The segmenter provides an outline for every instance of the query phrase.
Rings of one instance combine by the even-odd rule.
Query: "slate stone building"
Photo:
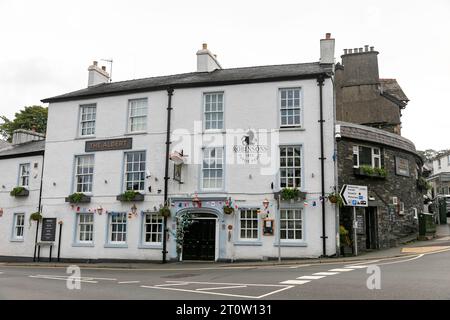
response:
[[[358,252],[392,247],[397,245],[404,239],[415,238],[418,228],[418,215],[423,209],[423,195],[426,191],[421,188],[417,180],[421,177],[422,159],[417,153],[413,143],[401,136],[401,113],[409,100],[395,79],[379,79],[377,53],[373,47],[365,46],[365,48],[345,49],[342,62],[336,65],[335,85],[336,103],[336,132],[341,134],[337,146],[338,182],[339,190],[345,184],[368,186],[369,203],[367,208],[356,208],[356,222],[354,222],[352,207],[341,207],[339,221],[352,236],[356,228]]]

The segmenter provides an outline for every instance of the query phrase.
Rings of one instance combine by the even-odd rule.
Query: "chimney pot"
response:
[[[359,48],[359,51],[360,53],[363,52],[363,48]]]
[[[352,54],[353,52],[353,50],[352,49],[348,49],[349,54]]]
[[[326,39],[331,39],[331,33],[326,33]]]
[[[368,47],[370,46],[366,45],[363,47],[365,48],[365,52],[368,52]]]
[[[352,52],[357,53],[358,52],[358,48],[354,48],[354,51]]]
[[[203,43],[202,45],[202,49],[205,50],[207,49],[207,43]]]
[[[93,61],[93,65],[96,66],[98,65],[98,61]]]
[[[344,49],[344,54],[347,54],[347,49]]]
[[[106,71],[106,66],[102,66],[101,69],[104,71]]]
[[[374,46],[371,46],[370,49],[370,51],[374,51]]]

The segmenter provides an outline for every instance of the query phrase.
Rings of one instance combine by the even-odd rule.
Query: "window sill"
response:
[[[237,241],[233,243],[235,244],[233,245],[238,246],[262,246],[262,242],[260,241]]]
[[[292,126],[288,127],[281,127],[280,126],[279,131],[306,131],[304,130],[306,129],[301,126]]]
[[[123,135],[125,136],[140,135],[144,135],[149,133],[146,131],[138,131],[136,132],[127,132]]]
[[[14,239],[10,239],[10,242],[18,242],[19,243],[24,242],[24,239],[18,239],[12,238]]]
[[[161,249],[163,248],[162,244],[140,244],[138,247],[138,249]]]
[[[104,248],[128,248],[128,245],[126,244],[106,244],[105,243]]]
[[[224,129],[204,129],[202,133],[203,134],[225,134],[226,132],[226,130]]]
[[[75,137],[74,141],[75,140],[82,140],[91,139],[95,139],[96,137],[95,135],[92,135],[88,136],[79,136]]]
[[[93,243],[72,243],[72,247],[95,247],[95,244]]]
[[[284,242],[282,241],[279,245],[278,242],[274,243],[274,247],[307,247],[307,243],[305,242]]]

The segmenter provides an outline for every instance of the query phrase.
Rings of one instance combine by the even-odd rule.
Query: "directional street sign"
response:
[[[368,205],[368,197],[367,186],[351,185],[344,184],[340,192],[340,195],[343,200],[344,204],[344,205],[348,206],[359,207],[367,207]]]

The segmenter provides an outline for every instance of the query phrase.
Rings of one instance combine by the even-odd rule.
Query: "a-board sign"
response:
[[[41,241],[50,242],[56,241],[55,240],[57,219],[55,218],[43,218],[42,221],[41,237]]]

